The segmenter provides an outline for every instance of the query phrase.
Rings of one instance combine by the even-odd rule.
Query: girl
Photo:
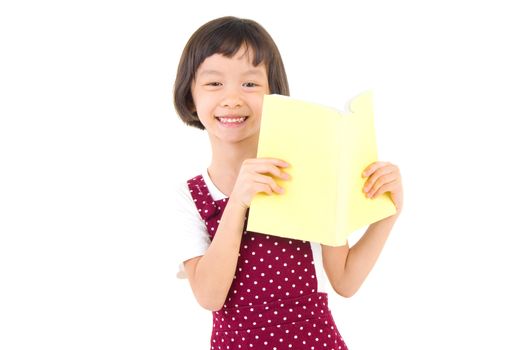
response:
[[[252,198],[258,193],[280,195],[284,190],[276,184],[276,179],[289,180],[287,160],[256,158],[262,103],[264,94],[289,94],[287,78],[279,52],[273,40],[261,26],[253,21],[231,17],[223,17],[206,23],[191,36],[182,54],[175,83],[174,100],[176,110],[185,123],[207,131],[212,149],[212,159],[208,170],[186,182],[179,191],[179,247],[180,275],[186,275],[199,305],[213,312],[212,349],[347,349],[328,308],[327,294],[318,282],[324,269],[332,286],[338,294],[349,298],[356,292],[373,266],[402,207],[402,185],[398,168],[390,163],[376,162],[365,169],[365,195],[372,199],[388,191],[398,210],[397,214],[371,225],[360,240],[353,246],[331,247],[245,231],[245,222]]]

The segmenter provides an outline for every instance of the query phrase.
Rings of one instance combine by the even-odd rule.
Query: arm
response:
[[[390,163],[376,162],[369,166],[364,173],[364,177],[368,177],[364,187],[365,195],[370,198],[374,198],[388,191],[397,209],[397,214],[371,224],[360,240],[350,248],[346,245],[339,247],[322,246],[323,264],[331,285],[338,294],[347,297],[353,296],[360,287],[372,269],[380,254],[391,230],[401,211],[403,200],[403,195],[400,172],[398,168]]]
[[[213,240],[204,255],[188,260],[183,264],[195,297],[201,306],[212,311],[218,310],[223,306],[235,275],[246,212],[253,197],[256,193],[262,192],[270,195],[274,193],[282,193],[282,189],[277,185],[271,175],[287,180],[289,176],[279,169],[288,165],[280,160],[270,159],[250,159],[244,161],[227,205],[220,221],[218,229]]]
[[[216,234],[209,247],[203,256],[197,257],[184,262],[184,266],[193,292],[200,305],[206,309],[213,311],[218,310],[222,307],[232,282],[236,267],[246,209],[239,205],[229,201],[225,209]]]

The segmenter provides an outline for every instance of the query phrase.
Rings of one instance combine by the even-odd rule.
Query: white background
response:
[[[292,96],[340,108],[351,97],[369,88],[374,92],[380,158],[400,165],[405,187],[405,207],[379,261],[360,291],[350,300],[331,295],[331,305],[338,326],[351,349],[528,349],[527,257],[526,120],[528,116],[527,12],[520,1],[370,1],[333,2],[243,1],[143,1],[16,1],[0,4],[0,349],[207,349],[212,316],[195,302],[186,281],[175,280],[177,265],[174,256],[178,226],[174,218],[176,183],[199,172],[209,163],[209,147],[204,133],[184,126],[172,107],[172,86],[179,57],[188,37],[204,22],[225,14],[255,19],[271,32],[281,50],[289,76]]]

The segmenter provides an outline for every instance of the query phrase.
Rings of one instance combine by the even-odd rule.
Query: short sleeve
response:
[[[204,255],[211,242],[204,222],[198,212],[193,199],[188,189],[186,181],[178,186],[176,192],[177,198],[176,203],[177,237],[176,258],[179,265],[177,278],[186,278],[183,266],[183,262],[192,258]]]

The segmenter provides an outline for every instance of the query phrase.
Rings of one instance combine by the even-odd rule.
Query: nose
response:
[[[242,104],[242,100],[239,91],[236,89],[232,88],[227,90],[221,101],[221,103],[222,107],[227,108],[236,108],[241,106]]]

